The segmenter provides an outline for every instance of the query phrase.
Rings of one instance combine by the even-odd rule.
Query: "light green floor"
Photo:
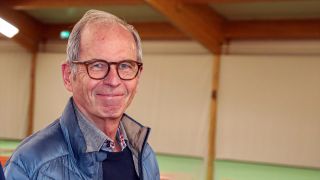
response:
[[[166,155],[158,154],[157,157],[160,170],[161,174],[175,174],[173,173],[184,174],[189,175],[192,179],[197,180],[199,180],[204,179],[205,171],[203,160],[200,158],[194,158],[178,156]]]
[[[301,168],[287,167],[272,165],[259,164],[238,162],[234,161],[215,160],[215,180],[320,180],[320,169],[309,169]],[[179,174],[179,177],[187,177],[193,180],[205,180],[205,164],[202,158],[198,158],[186,157],[161,154],[157,155],[160,170],[162,174]],[[0,140],[0,156],[8,156],[12,153],[9,151],[15,149],[18,145],[20,141]]]
[[[311,169],[301,168],[287,167],[274,165],[270,165],[251,163],[246,163],[233,161],[215,160],[215,180],[320,180],[320,169]],[[158,155],[159,166],[162,173],[169,174],[173,172],[187,174],[191,176],[193,180],[205,180],[205,168],[203,160],[199,158],[191,158],[174,156]]]
[[[242,162],[225,161],[217,160],[215,163],[216,167],[215,170],[216,176],[216,180],[320,180],[320,170],[310,169],[297,168],[278,166],[265,165],[261,164],[241,163]]]
[[[10,156],[13,150],[19,145],[20,141],[16,140],[17,141],[11,140],[0,140],[0,156]]]

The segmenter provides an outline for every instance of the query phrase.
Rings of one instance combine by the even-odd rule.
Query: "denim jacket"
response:
[[[75,111],[71,98],[60,118],[44,129],[25,139],[15,151],[8,161],[4,169],[6,179],[9,180],[39,179],[44,180],[48,179],[65,180],[102,180],[102,161],[107,158],[107,153],[102,151],[86,153],[86,146],[84,138],[80,129],[76,118]],[[147,142],[150,129],[143,126],[125,114],[121,121],[124,127],[129,141],[128,146],[131,150],[136,172],[141,180],[160,180],[159,170],[155,154]]]

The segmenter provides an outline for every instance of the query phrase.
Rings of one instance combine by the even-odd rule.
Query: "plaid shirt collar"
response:
[[[75,104],[74,104],[76,115],[80,129],[84,137],[86,144],[86,153],[99,151],[101,150],[109,152],[114,152],[115,150],[115,143],[111,138],[106,135],[89,120],[81,113]],[[116,135],[116,140],[119,145],[120,145],[121,149],[121,152],[127,145],[128,139],[121,121],[120,122]]]

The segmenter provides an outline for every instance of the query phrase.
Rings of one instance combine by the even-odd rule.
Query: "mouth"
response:
[[[96,97],[102,101],[103,101],[103,104],[111,105],[122,103],[125,97],[125,94],[123,93],[98,93],[97,92]]]
[[[116,97],[120,97],[125,95],[122,93],[98,93],[95,95],[103,97],[111,97],[109,98]]]
[[[122,106],[124,102],[124,98],[125,94],[121,93],[97,93],[96,96],[99,100],[102,106],[106,108],[115,108],[117,109]]]

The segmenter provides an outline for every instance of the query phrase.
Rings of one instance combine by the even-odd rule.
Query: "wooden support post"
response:
[[[30,80],[30,85],[29,90],[30,88],[29,97],[28,114],[27,132],[26,133],[27,136],[31,135],[33,133],[34,115],[35,90],[35,84],[36,66],[37,56],[37,52],[34,52],[32,55],[31,65]]]
[[[207,180],[213,180],[214,178],[214,162],[216,155],[216,150],[215,152],[216,146],[216,134],[217,114],[217,94],[219,81],[220,63],[220,54],[215,54],[215,56],[213,60],[213,74],[212,85],[211,114],[209,125],[208,149],[207,164]]]

